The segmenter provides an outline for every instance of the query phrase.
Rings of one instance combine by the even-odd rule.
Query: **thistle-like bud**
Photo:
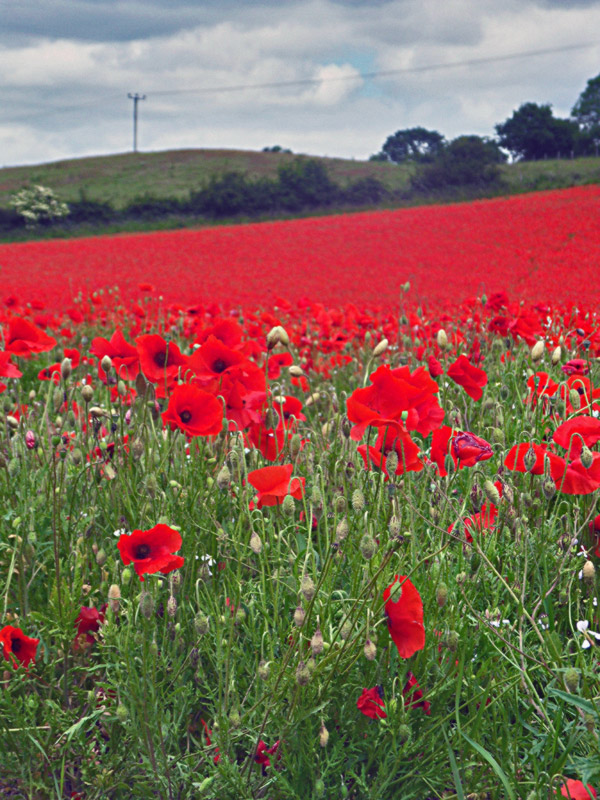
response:
[[[574,388],[569,391],[569,401],[573,409],[579,410],[581,406],[581,397],[578,391]]]
[[[555,496],[557,489],[554,481],[551,476],[545,476],[542,481],[542,491],[546,500],[550,501]]]
[[[411,728],[405,723],[403,723],[398,726],[397,733],[397,739],[400,744],[405,744],[410,740],[411,736]]]
[[[324,648],[324,642],[321,630],[317,628],[311,639],[310,643],[313,656],[318,655],[322,653]]]
[[[555,366],[560,362],[562,355],[562,350],[560,345],[558,345],[554,350],[552,353],[551,360],[552,365]]]
[[[379,342],[373,350],[372,354],[375,359],[385,353],[389,346],[389,342],[386,337]]]
[[[531,473],[535,466],[537,458],[535,451],[531,443],[523,458],[524,465],[527,472]]]
[[[448,338],[446,332],[443,328],[440,328],[437,333],[436,339],[438,347],[442,350],[445,350],[448,345]]]
[[[209,626],[209,620],[207,616],[200,611],[195,617],[194,621],[194,625],[196,632],[200,635],[204,635],[208,632]]]
[[[152,596],[149,592],[145,591],[140,595],[139,604],[140,612],[146,619],[150,619],[152,617],[154,610],[154,601]]]
[[[326,748],[329,740],[329,732],[322,721],[319,733],[319,743],[322,748]]]
[[[108,593],[108,597],[109,605],[113,613],[115,614],[118,612],[121,595],[120,587],[116,584],[112,584],[109,588]]]
[[[572,668],[568,668],[564,674],[564,682],[565,686],[570,693],[576,693],[579,687],[580,675],[579,670]]]
[[[67,381],[70,376],[71,376],[72,372],[72,362],[70,358],[64,358],[61,364],[60,368],[61,376],[63,381]]]
[[[302,578],[300,590],[306,601],[309,602],[314,598],[316,590],[314,582],[310,576],[306,575]]]
[[[352,623],[349,619],[346,619],[342,625],[340,629],[340,637],[344,641],[348,639],[352,631],[353,626]]]
[[[289,517],[294,516],[295,512],[295,507],[294,498],[289,494],[284,497],[281,507],[283,514]]]
[[[459,639],[459,634],[455,631],[450,631],[445,637],[442,641],[442,644],[446,646],[451,652],[456,652],[458,647]]]
[[[347,537],[349,530],[348,523],[346,517],[342,517],[338,523],[336,530],[336,541],[339,542],[343,541]]]
[[[591,560],[587,560],[584,565],[582,571],[582,577],[584,582],[589,586],[593,586],[595,582],[595,577],[596,569],[594,564]]]
[[[258,672],[258,676],[261,680],[265,681],[268,679],[270,672],[269,662],[266,662],[264,659],[260,661],[257,672]]]
[[[263,547],[261,539],[255,531],[253,531],[250,538],[250,547],[253,552],[258,556],[261,552]]]
[[[302,606],[300,605],[295,609],[293,617],[294,623],[298,627],[302,627],[304,623],[305,619],[305,612]]]
[[[593,455],[590,449],[585,445],[584,445],[581,452],[580,459],[582,464],[585,469],[589,469],[593,463]]]
[[[371,661],[375,660],[377,651],[376,645],[368,638],[364,646],[364,654],[367,660]]]
[[[353,491],[351,501],[353,510],[358,513],[364,510],[365,504],[365,500],[363,492],[360,488],[357,488]]]
[[[174,618],[176,614],[177,610],[177,600],[174,595],[170,595],[167,601],[167,613],[169,617]]]
[[[445,606],[447,602],[448,594],[448,589],[446,583],[439,583],[436,589],[436,600],[439,607],[441,608]]]
[[[290,454],[292,458],[296,458],[300,451],[302,446],[302,440],[300,434],[296,432],[292,436],[290,440],[289,445]]]
[[[360,550],[362,555],[366,560],[370,560],[376,552],[377,546],[375,541],[373,537],[367,532],[362,538],[360,544]]]
[[[224,490],[228,489],[231,481],[231,474],[229,468],[224,464],[218,473],[216,479],[216,483],[219,489]]]
[[[533,346],[530,353],[532,361],[535,363],[541,360],[544,354],[545,344],[543,340],[538,340]]]
[[[391,450],[388,454],[385,463],[386,470],[389,477],[390,476],[395,475],[398,467],[399,460],[397,452],[395,450]]]
[[[311,675],[310,671],[304,661],[300,661],[296,670],[296,680],[299,685],[303,686],[307,685],[310,680]]]
[[[500,494],[497,488],[491,480],[486,480],[484,483],[483,490],[488,500],[496,506],[500,503]]]

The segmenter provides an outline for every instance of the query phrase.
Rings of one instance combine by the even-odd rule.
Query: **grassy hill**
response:
[[[10,195],[24,186],[39,183],[53,188],[64,201],[76,201],[84,192],[87,199],[107,202],[116,208],[122,208],[135,198],[145,195],[182,198],[205,185],[211,178],[229,171],[240,171],[252,177],[276,177],[278,165],[296,159],[296,154],[245,151],[196,149],[145,153],[132,153],[73,159],[38,165],[0,169],[0,207],[7,207]],[[504,183],[503,194],[508,194],[593,183],[600,183],[600,158],[584,158],[573,160],[552,160],[502,165]],[[402,191],[408,188],[412,166],[333,158],[323,158],[332,180],[343,186],[360,178],[374,177],[390,190]]]

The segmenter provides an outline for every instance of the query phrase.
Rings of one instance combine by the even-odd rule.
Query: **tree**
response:
[[[571,112],[571,116],[579,125],[582,131],[590,140],[595,148],[596,155],[598,155],[598,149],[600,145],[600,74],[594,78],[588,80],[586,87],[579,97]]]
[[[465,135],[452,140],[437,156],[432,163],[422,165],[411,179],[414,189],[427,191],[449,187],[465,186],[474,187],[487,187],[500,181],[499,165],[506,158],[496,143],[475,135]]]
[[[515,159],[534,160],[548,157],[552,158],[569,155],[575,149],[579,133],[579,126],[574,121],[554,118],[551,104],[539,105],[531,101],[521,105],[508,120],[495,126],[498,137],[499,146],[510,152]]]
[[[401,163],[407,161],[416,161],[423,162],[432,161],[444,147],[445,139],[439,132],[418,127],[398,131],[394,134],[389,136],[383,146],[380,154],[374,158],[378,160],[386,160],[395,163]]]

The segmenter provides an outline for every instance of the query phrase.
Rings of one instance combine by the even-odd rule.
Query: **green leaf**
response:
[[[484,748],[481,745],[474,741],[461,730],[460,733],[463,738],[488,762],[502,783],[506,791],[507,797],[511,800],[516,800],[516,796],[508,781],[507,777],[494,757]]]

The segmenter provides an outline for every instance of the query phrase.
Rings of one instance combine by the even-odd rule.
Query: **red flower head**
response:
[[[457,432],[453,439],[451,448],[452,454],[457,460],[461,467],[470,467],[481,461],[491,458],[493,454],[492,448],[487,441],[470,432]]]
[[[428,359],[428,370],[431,377],[434,378],[444,374],[444,370],[442,365],[439,361],[435,356],[431,355]]]
[[[370,689],[363,688],[361,696],[357,699],[357,708],[366,716],[372,719],[383,718],[388,718],[384,709],[385,705],[382,694],[382,690],[378,685]]]
[[[590,416],[581,415],[573,418],[563,423],[557,428],[552,437],[552,440],[568,451],[570,458],[574,459],[580,456],[582,448],[582,440],[589,448],[600,440],[600,420]]]
[[[483,387],[487,384],[488,380],[487,374],[482,370],[472,365],[465,355],[461,355],[455,362],[448,367],[447,371],[447,375],[459,385],[463,387],[469,396],[477,402],[482,396],[483,392]]]
[[[196,381],[203,385],[211,385],[215,387],[219,386],[219,380],[224,373],[238,370],[248,362],[247,357],[241,352],[228,346],[212,334],[194,353],[190,358],[189,365],[196,377]]]
[[[49,351],[57,344],[56,339],[46,334],[42,329],[37,327],[32,323],[26,320],[19,318],[12,318],[9,323],[9,327],[5,337],[5,350],[15,355],[27,358],[34,354]]]
[[[21,371],[11,362],[10,358],[11,354],[0,350],[0,377],[18,378],[22,376]]]
[[[590,784],[584,785],[581,780],[568,779],[566,783],[561,786],[561,796],[570,798],[572,800],[590,800],[597,797],[597,792]]]
[[[14,668],[18,668],[19,663],[27,668],[30,663],[35,661],[39,639],[26,636],[20,628],[7,625],[0,632],[0,645],[2,645],[4,658],[8,661],[12,661]]]
[[[111,358],[113,366],[118,376],[122,378],[131,380],[135,379],[139,371],[139,357],[137,348],[128,342],[125,338],[121,330],[117,328],[109,340],[98,336],[91,341],[90,353],[95,355],[100,362],[106,354]]]
[[[81,607],[80,612],[75,621],[77,627],[76,640],[82,635],[85,635],[86,640],[89,644],[93,644],[97,640],[90,634],[98,632],[105,619],[106,603],[99,610],[93,607]]]
[[[426,715],[431,715],[430,702],[422,699],[423,697],[423,693],[418,682],[412,672],[408,672],[407,681],[403,689],[404,703],[406,708],[411,708],[422,707]]]
[[[423,604],[419,592],[407,577],[396,575],[392,584],[384,590],[385,610],[389,631],[401,658],[409,658],[416,652],[424,648],[425,642],[425,632],[423,620]],[[401,595],[397,601],[390,599],[394,585],[399,582],[401,587]]]
[[[189,436],[205,436],[216,435],[221,431],[223,423],[223,405],[215,396],[191,384],[179,384],[173,391],[169,399],[168,407],[162,415],[163,423],[169,424],[172,430],[179,428]]]
[[[118,548],[125,566],[132,563],[141,581],[145,581],[142,575],[160,572],[166,574],[184,565],[184,558],[173,554],[182,546],[182,538],[179,532],[164,524],[158,524],[148,530],[134,530],[130,535],[124,534],[119,537]]]
[[[369,446],[367,452],[367,445],[360,445],[357,449],[365,464],[365,468],[370,470],[374,465],[382,470],[388,479],[386,460],[389,453],[395,451],[398,456],[398,465],[395,471],[395,475],[400,475],[410,471],[421,471],[424,465],[419,457],[420,449],[400,424],[388,421],[383,424],[377,423],[379,430],[375,446]]]
[[[584,359],[576,358],[567,362],[561,366],[562,372],[568,376],[577,375],[587,375],[589,371],[589,365]]]
[[[181,353],[177,345],[173,342],[167,343],[160,335],[154,334],[142,335],[136,339],[137,349],[141,368],[147,380],[155,384],[173,383],[180,369],[188,366],[188,358]]]
[[[257,507],[278,505],[283,502],[284,497],[289,494],[296,499],[302,499],[304,492],[305,478],[291,478],[293,470],[293,464],[262,467],[248,473],[248,482],[258,491],[257,502]]]
[[[268,756],[277,753],[280,745],[280,739],[269,749],[266,744],[263,740],[260,740],[257,746],[254,758],[255,762],[263,766],[263,774],[266,767],[270,766],[271,762]]]
[[[554,396],[558,388],[559,384],[552,379],[546,372],[536,372],[534,375],[529,377],[527,381],[527,385],[529,389],[529,394],[526,402],[535,404],[540,397],[548,396],[549,397]]]

